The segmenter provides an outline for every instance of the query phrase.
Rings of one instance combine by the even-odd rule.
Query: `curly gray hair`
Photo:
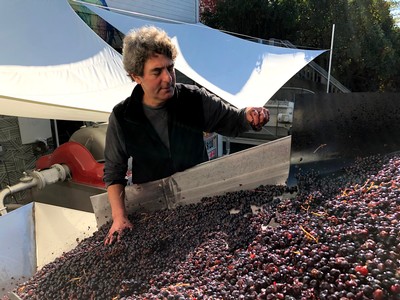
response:
[[[131,30],[123,39],[123,47],[122,51],[124,68],[129,75],[134,74],[132,75],[143,76],[144,65],[148,58],[155,54],[161,54],[175,61],[177,55],[177,51],[175,46],[165,31],[159,28],[152,26],[145,26],[138,29]]]

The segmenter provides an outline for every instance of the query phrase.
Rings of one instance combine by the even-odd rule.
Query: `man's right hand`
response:
[[[132,229],[133,227],[132,223],[129,220],[127,216],[128,215],[125,206],[124,202],[125,196],[125,187],[120,184],[116,184],[108,186],[107,191],[112,213],[113,223],[103,243],[106,245],[112,244],[114,242],[119,240],[125,229]]]
[[[124,230],[129,229],[130,231],[133,227],[132,223],[131,223],[127,217],[123,217],[119,218],[115,218],[111,227],[104,241],[104,245],[109,245],[117,241],[119,241],[122,235]]]

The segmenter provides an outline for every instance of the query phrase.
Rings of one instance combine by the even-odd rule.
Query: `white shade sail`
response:
[[[167,22],[156,20],[143,19],[132,15],[123,14],[104,9],[98,6],[87,4],[86,6],[120,31],[125,34],[134,28],[138,28],[145,25],[152,25],[164,29],[173,40],[179,51],[175,66],[181,72],[199,84],[205,87],[219,96],[240,108],[248,106],[262,106],[292,77],[301,69],[325,50],[305,50],[271,46],[238,38],[203,25],[201,23],[193,24]]]
[[[94,33],[76,14],[66,0],[38,0],[34,1],[12,0],[1,0],[2,6],[0,13],[0,38],[3,42],[0,52],[0,115],[65,120],[106,121],[114,105],[129,96],[134,85],[123,70],[121,55]],[[199,24],[181,24],[151,21],[108,11],[94,6],[87,7],[125,34],[131,29],[146,25],[154,25],[165,29],[172,38],[179,50],[176,68],[193,80],[238,107],[253,106],[260,106],[266,103],[280,87],[309,62],[325,51],[290,49],[265,45],[240,39]]]
[[[2,0],[0,14],[0,40],[3,41],[0,50],[0,115],[5,115],[36,118],[91,121],[107,121],[110,112],[115,104],[129,96],[133,87],[131,80],[127,77],[122,65],[121,55],[94,33],[77,15],[66,0],[42,0],[30,1],[16,0],[8,1]]]

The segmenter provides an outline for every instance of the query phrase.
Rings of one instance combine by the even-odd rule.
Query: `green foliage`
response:
[[[400,0],[282,0],[217,0],[216,12],[201,16],[203,22],[212,27],[249,36],[265,39],[274,38],[285,40],[290,40],[293,44],[311,48],[330,49],[333,23],[335,25],[334,45],[333,52],[332,75],[354,92],[400,91],[400,28],[395,24],[396,8],[400,11]],[[317,62],[324,68],[328,68],[329,54],[318,57]]]
[[[252,0],[248,1],[238,0],[218,0],[216,4],[216,11],[214,14],[207,12],[202,15],[202,21],[209,26],[219,29],[265,39],[269,37],[280,39],[287,39],[291,32],[295,31],[296,21],[298,14],[297,8],[299,2],[295,0],[272,0],[268,1],[262,0]]]

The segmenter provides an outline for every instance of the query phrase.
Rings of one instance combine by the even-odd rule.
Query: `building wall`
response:
[[[0,188],[1,190],[9,186],[17,184],[23,176],[23,172],[29,172],[35,169],[35,163],[37,159],[41,154],[35,153],[35,144],[23,144],[19,125],[18,118],[10,116],[4,116],[0,115],[0,143],[1,147],[0,156]],[[6,197],[5,202],[6,204],[11,203],[18,203],[24,196],[25,193],[18,193]],[[48,154],[53,149],[49,148],[45,154]],[[52,143],[49,139],[47,142],[50,144]]]
[[[194,23],[198,22],[199,18],[199,4],[198,0],[154,0],[150,1],[146,0],[138,0],[134,1],[124,0],[106,0],[107,6],[111,8],[115,8],[138,14],[143,14],[149,16],[162,18],[172,20],[188,23]]]

